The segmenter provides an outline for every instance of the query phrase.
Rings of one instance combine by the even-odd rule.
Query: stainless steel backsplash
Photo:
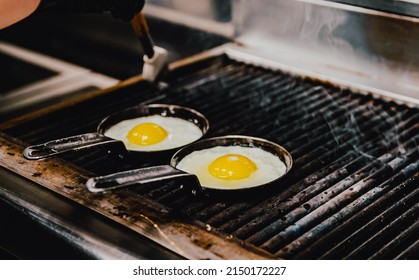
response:
[[[344,85],[368,92],[373,92],[419,104],[419,18],[400,12],[402,6],[416,7],[411,12],[419,10],[419,6],[410,2],[396,3],[383,5],[378,2],[363,2],[366,8],[355,6],[355,1],[291,0],[228,0],[224,1],[212,0],[198,0],[186,6],[184,0],[151,0],[147,2],[145,11],[156,17],[162,17],[171,21],[229,37],[243,44],[247,53],[259,58],[265,58],[264,64],[274,64],[282,69]],[[216,11],[223,10],[222,14]],[[230,12],[231,16],[225,15]]]
[[[403,16],[390,13],[327,1],[311,0],[265,0],[261,1],[245,0],[233,0],[233,20],[237,39],[251,48],[256,53],[298,71],[305,72],[324,78],[328,78],[352,85],[356,84],[362,87],[367,91],[384,91],[390,95],[394,93],[409,99],[419,99],[419,20],[413,17]]]

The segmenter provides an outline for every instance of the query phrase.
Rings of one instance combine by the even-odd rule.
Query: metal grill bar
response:
[[[314,203],[318,202],[319,208],[295,223],[295,226],[302,227],[310,227],[311,225],[319,223],[324,217],[328,217],[330,213],[334,212],[343,206],[347,205],[358,196],[373,187],[390,173],[388,169],[398,170],[410,160],[406,158],[403,159],[397,158],[382,167],[376,172],[365,179],[354,184],[350,184],[351,188],[346,189],[336,196],[331,199],[327,199],[328,203],[321,203],[321,201],[314,201]],[[289,245],[283,247],[279,254],[283,252],[291,253],[296,246],[297,243],[299,247],[304,245],[308,241],[303,242],[302,238],[298,238]],[[313,207],[312,199],[309,205]],[[302,207],[308,208],[305,203]],[[313,231],[310,231],[310,235],[312,236]]]
[[[415,242],[394,258],[395,259],[416,259],[417,257],[417,253],[419,250],[419,240],[418,240]],[[417,231],[416,232],[417,234]]]
[[[328,225],[331,231],[321,237],[318,241],[313,243],[307,248],[305,252],[302,252],[296,256],[302,258],[310,257],[333,258],[342,258],[349,253],[351,249],[359,247],[359,243],[374,230],[372,224],[381,225],[386,223],[382,218],[386,216],[391,220],[401,214],[400,210],[410,208],[414,197],[417,193],[418,173],[412,175],[411,173],[417,168],[417,163],[410,165],[395,176],[376,188],[372,189],[363,196],[352,202],[353,208],[347,207],[337,214],[347,218],[340,227],[335,227],[336,223],[333,216],[323,224],[332,223]],[[384,216],[383,210],[387,205],[390,207]],[[358,229],[353,229],[353,224],[361,224]],[[411,176],[413,176],[404,182],[402,181]],[[396,215],[391,214],[391,208]],[[370,217],[377,217],[371,221]],[[416,193],[408,194],[412,191]],[[346,245],[351,243],[351,247]],[[324,255],[320,255],[322,251]]]

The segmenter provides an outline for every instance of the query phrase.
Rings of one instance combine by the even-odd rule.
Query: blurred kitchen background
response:
[[[109,14],[59,14],[35,12],[33,15],[14,25],[0,31],[0,65],[4,80],[0,84],[0,115],[4,118],[18,115],[58,101],[70,95],[83,94],[94,89],[107,87],[141,73],[143,55],[138,41],[129,23],[114,18]],[[183,0],[148,0],[144,10],[153,40],[159,46],[169,50],[169,62],[198,53],[229,41],[233,37],[231,0],[215,0],[187,1]]]

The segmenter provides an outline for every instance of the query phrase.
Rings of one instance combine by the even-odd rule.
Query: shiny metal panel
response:
[[[343,84],[357,84],[365,91],[383,92],[387,95],[398,95],[411,101],[419,99],[419,55],[417,51],[419,44],[419,20],[412,17],[404,16],[327,1],[265,0],[262,6],[260,1],[236,0],[233,3],[233,19],[237,40],[248,48],[250,53],[276,63],[286,69]]]
[[[334,2],[338,2],[362,7],[375,9],[378,10],[392,12],[400,14],[418,17],[419,15],[419,0],[396,0],[392,1],[384,0],[328,0]]]
[[[144,13],[149,17],[159,18],[171,23],[189,27],[195,29],[221,35],[227,37],[232,38],[234,34],[234,27],[231,22],[232,12],[232,0],[198,0],[194,1],[182,0],[149,0],[144,9]]]

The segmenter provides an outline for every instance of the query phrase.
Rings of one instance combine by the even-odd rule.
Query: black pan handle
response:
[[[160,166],[156,166],[132,170],[120,172],[104,176],[90,178],[86,183],[86,186],[89,191],[97,193],[107,191],[113,190],[125,187],[136,184],[144,184],[152,182],[156,182],[175,179],[176,178],[195,178],[196,182],[198,182],[197,178],[195,175],[184,172],[173,167],[169,165],[162,165]]]
[[[27,147],[23,152],[24,158],[32,160],[40,159],[59,154],[70,151],[74,151],[99,145],[121,142],[121,141],[110,138],[98,133],[88,133],[54,140],[41,144]]]

